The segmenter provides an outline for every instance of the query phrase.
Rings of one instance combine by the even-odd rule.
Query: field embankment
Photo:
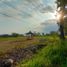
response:
[[[19,62],[21,60],[25,60],[26,58],[26,60],[31,58],[32,56],[38,52],[38,50],[39,50],[45,46],[47,46],[42,43],[40,45],[39,41],[40,43],[40,37],[35,37],[35,38],[31,40],[27,40],[26,37],[9,37],[7,38],[0,38],[0,61],[1,65],[3,62],[1,62],[7,59],[12,59],[16,62]]]

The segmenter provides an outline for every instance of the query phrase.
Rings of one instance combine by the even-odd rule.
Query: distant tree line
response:
[[[4,34],[0,35],[0,37],[14,37],[25,36],[22,34],[17,33],[14,33],[10,34]]]
[[[47,36],[54,35],[59,35],[57,33],[59,32],[56,31],[51,31],[50,33],[46,33],[46,35],[43,31],[42,33],[38,32],[33,32],[29,31],[34,35],[32,36],[44,36],[49,35]],[[25,36],[25,34],[13,33],[11,34],[1,34],[0,37],[20,37]],[[29,32],[28,31],[28,33],[29,33]]]
[[[58,32],[56,31],[52,31],[48,33],[41,32],[43,33],[38,32],[34,32],[30,31],[32,34],[33,32],[33,36],[47,36],[45,35],[49,36],[54,35],[58,35]]]

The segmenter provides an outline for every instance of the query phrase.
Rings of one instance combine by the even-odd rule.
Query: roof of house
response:
[[[30,30],[27,34],[26,32],[26,35],[30,34],[34,35],[33,34]]]

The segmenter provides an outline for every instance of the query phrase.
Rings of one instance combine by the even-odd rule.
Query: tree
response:
[[[42,36],[45,36],[44,32],[43,34],[42,32]]]
[[[65,8],[67,5],[67,0],[58,0],[56,1],[57,5],[57,9],[61,8],[60,9],[59,11],[58,9],[58,13],[62,14],[61,15],[60,19],[59,20],[60,33],[61,38],[64,39],[65,39],[64,34],[64,16],[67,12]]]
[[[10,36],[14,37],[18,37],[20,35],[17,33],[12,33],[12,35]]]

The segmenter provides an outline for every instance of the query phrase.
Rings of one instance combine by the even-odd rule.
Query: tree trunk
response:
[[[60,26],[60,37],[61,39],[65,39],[64,32],[64,27],[61,23]]]

